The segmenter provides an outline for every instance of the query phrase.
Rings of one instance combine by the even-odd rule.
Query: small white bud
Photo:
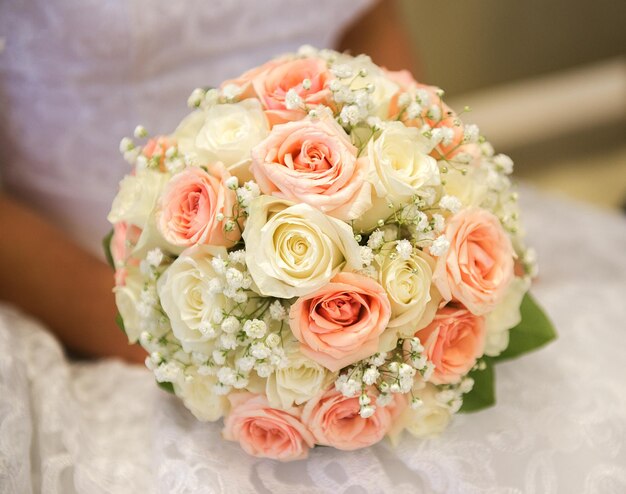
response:
[[[134,136],[137,138],[143,138],[148,136],[148,133],[144,126],[138,124],[134,130]]]

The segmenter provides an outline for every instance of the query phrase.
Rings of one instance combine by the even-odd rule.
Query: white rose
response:
[[[190,114],[183,120],[174,133],[174,137],[177,141],[179,150],[199,164],[213,163],[219,161],[223,163],[232,175],[236,175],[242,184],[253,177],[248,170],[251,159],[249,152],[269,134],[269,126],[258,99],[247,99],[240,102],[231,104],[218,104],[210,107],[206,110],[198,110]]]
[[[442,175],[442,179],[445,183],[444,188],[445,194],[457,197],[461,202],[464,207],[475,207],[480,206],[486,196],[488,191],[485,170],[478,168],[468,168],[465,175],[460,171],[454,168],[450,167],[447,173]]]
[[[390,122],[376,138],[370,140],[367,146],[367,154],[370,166],[368,176],[368,180],[373,184],[375,191],[372,208],[361,218],[355,222],[355,228],[366,231],[375,227],[378,219],[385,219],[393,213],[388,204],[398,207],[403,204],[408,204],[422,188],[437,186],[441,183],[438,165],[435,159],[429,156],[430,146],[417,129],[412,127],[407,127],[400,122]]]
[[[361,267],[360,248],[353,235],[352,229],[346,223],[328,216],[306,204],[294,204],[287,201],[269,196],[261,196],[253,201],[250,207],[250,212],[243,235],[246,245],[246,263],[256,286],[256,291],[263,295],[284,298],[292,298],[310,293],[322,287],[336,274],[342,270],[356,270]]]
[[[228,400],[225,396],[221,396],[214,393],[213,387],[217,382],[216,376],[209,376],[201,375],[193,371],[187,371],[187,375],[192,379],[179,379],[174,385],[175,394],[181,398],[184,404],[199,421],[215,421],[219,419],[227,413],[229,406]]]
[[[415,127],[406,127],[402,122],[390,122],[375,139],[369,141],[367,151],[372,166],[370,177],[378,195],[382,197],[389,195],[393,201],[404,201],[411,198],[421,188],[425,186],[436,186],[440,184],[439,171],[436,160],[429,155],[431,146]]]
[[[130,343],[135,343],[138,339],[141,332],[141,318],[137,309],[137,305],[140,301],[140,296],[144,283],[143,277],[137,269],[128,268],[127,274],[125,278],[125,284],[116,286],[114,289],[115,300],[119,313],[122,318],[126,334]]]
[[[110,223],[116,223],[122,221],[136,226],[143,229],[152,217],[154,209],[161,192],[170,178],[169,174],[149,169],[135,171],[135,175],[128,175],[123,178],[119,185],[119,191],[113,202],[111,210],[107,218]]]
[[[400,438],[401,432],[405,429],[414,436],[420,438],[432,436],[439,434],[447,428],[452,416],[450,409],[444,404],[437,401],[435,396],[438,392],[437,388],[431,384],[427,384],[421,389],[417,390],[413,389],[413,396],[421,400],[422,404],[419,408],[415,409],[408,405],[394,423],[389,433],[389,437],[393,444],[397,444]]]
[[[300,405],[327,388],[336,378],[336,373],[332,373],[322,366],[306,357],[305,357],[297,348],[289,350],[287,354],[288,362],[287,366],[277,370],[268,377],[265,391],[271,406],[285,409],[296,405]]]
[[[509,330],[521,322],[520,306],[523,298],[530,286],[530,279],[516,277],[510,284],[502,301],[492,312],[488,313],[485,317],[486,338],[485,345],[485,354],[489,356],[497,356],[507,348],[509,341]]]
[[[407,260],[396,254],[396,242],[388,243],[375,260],[379,275],[379,282],[387,293],[391,306],[391,318],[387,327],[395,329],[400,336],[407,337],[413,336],[415,332],[427,326],[433,319],[441,298],[437,290],[432,283],[432,275],[436,261],[432,257],[418,249],[413,249],[411,256]]]
[[[173,332],[186,352],[197,351],[206,354],[210,354],[214,348],[213,341],[214,336],[207,331],[214,320],[214,315],[219,311],[226,312],[228,303],[226,297],[221,293],[217,293],[209,287],[211,280],[219,277],[212,267],[211,260],[215,257],[227,258],[226,248],[213,246],[197,245],[184,251],[162,275],[158,280],[157,287],[162,307],[169,318]]]

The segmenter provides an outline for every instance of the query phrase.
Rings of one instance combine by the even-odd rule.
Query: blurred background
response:
[[[496,0],[431,1],[425,0],[397,0],[417,51],[423,82],[434,82],[446,90],[447,100],[458,112],[468,104],[473,110],[464,117],[464,121],[476,123],[498,151],[509,154],[514,159],[516,176],[543,189],[610,209],[626,209],[626,0],[527,0],[520,2]],[[423,19],[439,19],[441,22],[423,22]]]

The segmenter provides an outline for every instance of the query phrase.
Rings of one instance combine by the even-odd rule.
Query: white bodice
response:
[[[372,0],[110,0],[1,0],[0,5],[0,34],[5,46],[0,55],[0,141],[2,146],[1,173],[4,187],[34,206],[92,250],[98,253],[101,239],[109,228],[106,218],[118,182],[129,169],[118,153],[118,142],[140,122],[153,134],[171,132],[187,110],[185,102],[193,87],[215,85],[271,58],[306,43],[321,47],[332,47],[344,27],[370,4]]]

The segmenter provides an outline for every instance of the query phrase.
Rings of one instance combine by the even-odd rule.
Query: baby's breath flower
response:
[[[353,76],[353,70],[349,65],[345,64],[334,64],[330,69],[332,74],[339,79],[349,78]]]
[[[272,373],[273,369],[271,365],[267,363],[257,363],[254,368],[257,373],[261,378],[265,378],[269,377]]]
[[[431,105],[433,106],[430,106],[427,112],[427,115],[431,120],[438,121],[441,119],[441,111],[440,107],[436,105]]]
[[[371,265],[374,259],[374,254],[371,248],[367,246],[361,246],[360,249],[361,262],[363,266],[367,267]]]
[[[223,365],[225,362],[225,353],[221,350],[214,350],[212,353],[212,358],[216,365]]]
[[[380,373],[376,366],[369,366],[363,374],[363,382],[367,385],[373,385],[378,379],[380,375]]]
[[[423,406],[423,402],[420,398],[416,397],[412,397],[410,405],[412,409],[416,410]]]
[[[241,288],[243,281],[243,276],[242,272],[237,269],[231,267],[226,270],[225,275],[226,282],[229,287],[235,290]]]
[[[158,267],[162,263],[164,256],[163,252],[158,248],[150,250],[147,254],[146,259],[149,265],[154,267]]]
[[[443,209],[449,210],[453,213],[458,212],[462,206],[460,201],[457,197],[449,195],[444,195],[439,202],[439,206]]]
[[[265,322],[261,320],[257,319],[248,320],[244,323],[243,328],[244,332],[251,338],[263,338],[267,331],[267,326]],[[265,358],[264,356],[259,358]]]
[[[513,169],[513,162],[509,156],[502,154],[497,154],[493,159],[493,161],[496,166],[498,170],[507,175],[512,173]]]
[[[257,342],[252,345],[250,349],[250,354],[258,360],[262,360],[268,358],[271,354],[271,350],[268,346],[261,342]]]
[[[265,344],[270,348],[275,348],[279,345],[281,341],[280,336],[276,333],[270,333],[265,340]]]
[[[221,329],[226,333],[236,333],[240,328],[240,321],[236,317],[232,316],[227,316],[223,321],[221,325]]]
[[[144,138],[148,136],[148,132],[147,131],[143,125],[137,125],[134,130],[134,133],[133,133],[136,138]]]
[[[251,371],[254,366],[256,361],[253,357],[246,356],[244,357],[240,357],[240,358],[236,360],[235,364],[237,368],[238,369],[242,372],[248,373],[247,372]]]
[[[236,190],[238,187],[238,178],[235,176],[230,176],[225,182],[226,187],[231,190]]]
[[[404,239],[397,242],[396,246],[396,250],[398,254],[402,260],[407,260],[410,258],[413,251],[413,247],[409,241]]]
[[[358,105],[347,105],[342,108],[340,114],[340,118],[341,122],[345,125],[350,125],[355,126],[360,120],[360,111]]]
[[[367,244],[370,248],[374,250],[378,250],[383,245],[384,239],[384,234],[382,230],[376,229],[370,236],[368,240]]]
[[[430,253],[434,256],[438,257],[444,255],[447,251],[449,247],[450,243],[444,235],[441,235],[435,239],[430,248]]]
[[[236,335],[232,334],[223,333],[219,339],[219,344],[223,350],[233,350],[237,348],[237,344]]]
[[[269,309],[270,317],[274,320],[281,321],[286,318],[286,311],[284,307],[280,301],[276,300],[270,305]]]
[[[474,143],[478,142],[479,136],[479,129],[477,125],[473,124],[467,124],[464,129],[464,136],[463,141],[467,143]]]
[[[191,108],[195,108],[199,107],[204,98],[205,94],[204,90],[200,88],[195,88],[190,95],[187,101],[187,105]]]
[[[295,110],[300,109],[304,107],[304,101],[294,88],[290,88],[287,92],[285,96],[285,107],[289,110]]]
[[[410,103],[406,109],[406,115],[409,120],[413,120],[419,117],[422,111],[422,108],[419,103],[418,103],[414,101]]]
[[[221,367],[217,373],[217,377],[219,381],[223,384],[228,386],[232,386],[236,381],[236,373],[233,368],[227,367]]]

